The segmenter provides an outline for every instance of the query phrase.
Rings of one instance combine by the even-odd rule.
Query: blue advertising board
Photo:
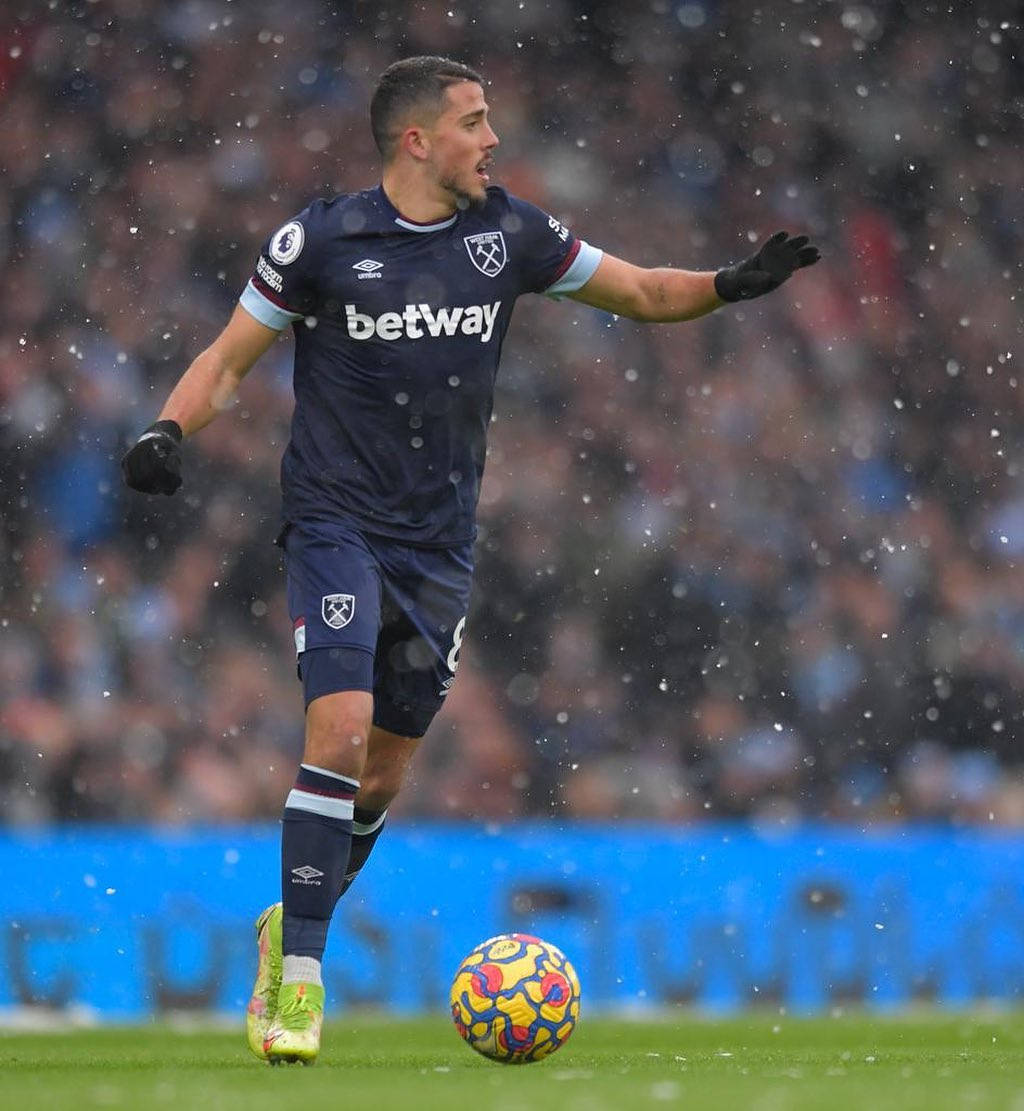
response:
[[[370,1005],[412,1011],[446,1006],[449,979],[467,951],[489,935],[516,930],[539,934],[562,948],[579,969],[586,1006],[645,1009],[683,1004],[723,1010],[759,1004],[809,1010],[845,1005],[888,1007],[920,1002],[960,1005],[981,1001],[1017,1001],[1024,992],[1024,837],[903,827],[867,834],[816,826],[770,837],[741,826],[658,827],[516,824],[500,827],[394,824],[381,840],[365,873],[341,903],[332,925],[324,970],[330,1008]],[[0,836],[0,1006],[88,1007],[104,1018],[124,1020],[190,1010],[243,1010],[256,960],[252,920],[278,893],[278,832],[273,826],[197,830],[59,828]]]

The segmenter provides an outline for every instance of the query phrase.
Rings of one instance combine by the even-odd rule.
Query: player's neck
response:
[[[426,224],[442,221],[454,215],[457,205],[444,193],[436,192],[422,181],[403,173],[398,169],[390,167],[384,171],[382,185],[387,198],[400,215],[411,222]]]

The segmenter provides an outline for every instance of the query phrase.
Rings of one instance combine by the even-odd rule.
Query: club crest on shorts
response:
[[[324,622],[331,628],[338,629],[345,627],[354,617],[355,597],[350,594],[335,593],[323,596],[322,601],[322,614]]]
[[[464,237],[464,241],[471,260],[476,268],[486,276],[493,277],[500,273],[508,259],[502,231],[491,231]]]

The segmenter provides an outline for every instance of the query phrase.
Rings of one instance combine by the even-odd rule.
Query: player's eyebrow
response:
[[[459,122],[464,122],[478,117],[482,117],[487,114],[488,108],[481,108],[460,117]]]

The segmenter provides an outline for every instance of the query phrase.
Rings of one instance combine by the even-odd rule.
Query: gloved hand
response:
[[[821,258],[818,248],[810,244],[806,235],[790,238],[786,231],[778,231],[765,242],[754,255],[717,273],[714,282],[716,292],[722,300],[730,302],[752,299],[774,290],[790,277],[794,270],[815,264]]]
[[[144,493],[173,495],[182,484],[180,451],[179,447],[183,434],[180,425],[174,420],[161,420],[148,427],[120,461],[125,483],[131,488]]]

